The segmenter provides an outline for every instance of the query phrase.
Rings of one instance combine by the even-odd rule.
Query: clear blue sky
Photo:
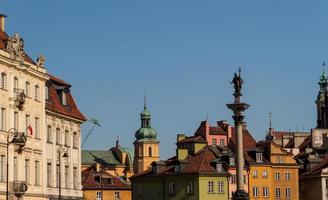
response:
[[[315,126],[316,116],[315,101],[318,89],[317,81],[322,70],[321,63],[328,60],[328,2],[324,0],[309,1],[305,0],[229,1],[205,0],[142,0],[138,1],[118,0],[87,1],[1,0],[1,12],[7,14],[6,29],[9,34],[19,32],[25,40],[25,50],[35,59],[40,53],[47,57],[46,64],[49,72],[73,84],[72,91],[81,110],[86,116],[98,118],[102,123],[102,128],[97,128],[85,147],[91,149],[108,149],[115,144],[116,135],[120,134],[120,142],[122,146],[132,147],[135,132],[140,126],[139,114],[143,108],[143,96],[145,90],[149,100],[149,108],[152,113],[152,125],[158,132],[162,159],[172,156],[175,151],[176,133],[193,134],[200,122],[208,116],[211,124],[215,126],[215,121],[225,119],[232,123],[230,112],[224,104],[232,102],[232,87],[229,83],[238,65],[242,65],[245,84],[243,100],[252,105],[246,113],[246,122],[255,139],[262,139],[268,127],[268,111],[272,110],[274,128],[278,130],[309,130]],[[90,124],[86,123],[83,128],[84,134],[89,130]]]

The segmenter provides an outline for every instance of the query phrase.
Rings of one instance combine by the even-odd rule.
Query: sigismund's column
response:
[[[243,174],[244,166],[243,145],[243,138],[242,123],[244,118],[243,113],[249,106],[249,105],[240,101],[240,98],[242,95],[241,91],[243,83],[243,79],[241,77],[241,70],[239,67],[239,74],[235,73],[232,81],[231,84],[233,84],[235,89],[234,96],[234,102],[231,104],[227,104],[227,107],[232,110],[234,115],[232,116],[235,124],[235,136],[237,136],[237,187],[237,191],[233,193],[233,195],[232,199],[235,200],[249,200],[249,194],[244,191]]]

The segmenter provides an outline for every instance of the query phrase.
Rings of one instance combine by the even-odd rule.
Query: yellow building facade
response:
[[[249,172],[249,191],[250,199],[255,200],[263,199],[264,200],[270,199],[275,200],[279,199],[298,200],[299,196],[298,174],[299,166],[295,163],[297,162],[293,159],[293,155],[287,152],[279,146],[272,142],[259,142],[256,149],[248,152]]]

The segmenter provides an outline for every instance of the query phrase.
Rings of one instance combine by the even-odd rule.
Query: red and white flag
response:
[[[33,135],[33,130],[30,124],[27,128],[27,130],[29,134],[29,135]]]

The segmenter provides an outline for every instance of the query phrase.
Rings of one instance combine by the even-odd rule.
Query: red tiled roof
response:
[[[85,121],[86,119],[82,113],[79,110],[77,106],[71,93],[72,92],[67,92],[67,104],[66,106],[62,105],[62,104],[57,93],[55,86],[66,86],[70,89],[70,85],[59,79],[51,75],[50,76],[50,83],[52,83],[48,86],[49,90],[49,100],[46,101],[46,109],[51,111],[57,113],[69,116],[80,120]]]
[[[218,127],[210,127],[209,134],[212,135],[227,135],[228,133],[224,130],[222,129],[224,128]]]
[[[207,141],[201,136],[189,136],[191,137],[186,137],[186,138],[176,143],[179,143],[177,144],[186,143],[193,143],[191,142],[200,143],[207,143]]]
[[[100,189],[100,183],[96,181],[95,177],[100,175],[95,169],[94,167],[90,167],[82,172],[82,182],[83,190],[87,190]],[[110,174],[106,172],[102,172],[102,177],[111,178],[112,180],[112,184],[105,182],[102,183],[102,189],[104,190],[123,189],[129,190],[131,189],[131,185],[127,182],[122,180],[118,177],[113,176]]]
[[[293,135],[293,132],[281,131],[274,131],[274,134],[277,139],[282,139],[283,136],[287,135],[291,136],[289,135]]]
[[[256,141],[252,136],[247,129],[243,129],[243,145],[244,151],[256,148]],[[237,143],[236,140],[235,129],[236,128],[232,127],[232,137],[230,138],[230,142],[232,143],[235,148]]]
[[[301,151],[303,151],[308,147],[312,147],[312,137],[310,134],[303,142],[299,147],[300,152]]]

